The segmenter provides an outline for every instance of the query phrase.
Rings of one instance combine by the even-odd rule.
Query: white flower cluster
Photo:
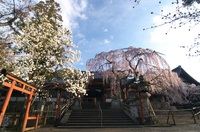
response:
[[[79,93],[85,95],[86,93],[86,89],[85,89],[87,84],[90,78],[91,79],[93,75],[94,74],[89,71],[83,71],[71,68],[64,68],[66,69],[62,69],[62,75],[64,84],[66,84],[66,89],[67,91],[75,94],[75,96],[78,96]]]
[[[73,49],[78,47],[72,43],[71,39],[72,35],[70,30],[62,26],[55,26],[56,24],[52,25],[50,21],[46,15],[39,19],[40,23],[35,24],[30,18],[27,18],[25,26],[22,30],[22,35],[17,35],[13,36],[13,41],[16,41],[15,46],[15,50],[18,55],[10,64],[13,69],[13,74],[36,86],[37,87],[41,87],[46,81],[46,77],[52,75],[58,68],[69,67],[73,67],[72,64],[80,59],[80,51],[74,50]],[[59,21],[57,20],[54,22],[59,23]]]
[[[52,64],[61,66],[65,65],[66,66],[72,66],[71,64],[75,63],[74,62],[79,60],[80,56],[80,51],[74,50],[71,49],[73,48],[77,48],[77,46],[72,43],[71,40],[71,33],[69,29],[62,27],[56,27],[57,29],[53,26],[47,18],[47,16],[43,16],[40,20],[42,23],[36,26],[34,23],[27,23],[27,24],[23,30],[22,30],[24,35],[16,36],[15,37],[19,43],[18,42],[17,48],[22,48],[24,52],[29,54],[35,58],[45,60],[48,64]]]

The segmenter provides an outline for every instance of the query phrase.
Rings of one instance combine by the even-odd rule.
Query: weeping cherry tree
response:
[[[143,75],[146,80],[151,83],[152,93],[158,94],[162,94],[166,96],[169,102],[177,102],[182,103],[188,100],[185,98],[186,90],[182,82],[175,73],[172,73],[169,66],[163,57],[157,52],[153,50],[131,47],[121,49],[117,50],[113,50],[108,52],[102,52],[96,55],[94,58],[87,61],[87,69],[91,71],[98,72],[102,73],[105,82],[110,84],[111,91],[112,89],[116,95],[124,97],[124,88],[128,88],[133,83],[137,84],[139,83],[138,79],[140,75]]]
[[[188,91],[188,100],[194,103],[199,103],[200,97],[200,86],[198,85],[197,87],[195,84],[191,84],[190,86],[189,84],[189,87],[187,91]]]

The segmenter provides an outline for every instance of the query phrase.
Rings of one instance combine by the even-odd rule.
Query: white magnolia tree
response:
[[[59,84],[59,83],[64,84],[64,86],[68,92],[74,93],[75,96],[80,96],[80,94],[81,94],[85,95],[86,93],[86,87],[90,79],[92,79],[93,75],[90,71],[83,71],[72,68],[65,68],[61,70],[60,69],[57,73],[57,76],[61,77],[63,77],[59,79],[55,78],[55,82]]]
[[[47,78],[51,76],[53,72],[54,72],[59,68],[68,67],[72,67],[73,62],[79,61],[80,55],[80,51],[74,50],[72,49],[78,47],[71,42],[71,34],[70,30],[64,27],[56,27],[57,29],[56,31],[54,27],[50,22],[46,15],[40,18],[41,23],[37,24],[37,27],[29,18],[23,30],[22,28],[23,35],[16,35],[15,38],[16,39],[15,52],[19,56],[12,62],[12,66],[14,70],[12,73],[27,81],[31,83],[37,87],[41,87],[45,82]],[[56,23],[60,23],[52,18],[51,21],[56,21]]]
[[[60,9],[59,4],[53,0],[46,4],[44,2],[40,2],[30,9],[30,12],[32,12],[32,16],[25,19],[25,17],[21,26],[21,33],[13,36],[10,40],[14,41],[13,43],[14,47],[13,53],[15,54],[15,58],[10,62],[3,63],[10,67],[13,74],[21,78],[31,84],[41,89],[47,86],[44,86],[45,82],[49,81],[53,83],[57,81],[52,80],[55,75],[61,68],[62,72],[59,77],[63,79],[68,86],[66,87],[69,92],[73,92],[77,90],[82,93],[85,93],[85,87],[84,83],[87,83],[87,79],[90,75],[90,72],[82,72],[75,69],[73,67],[74,62],[79,61],[80,57],[80,51],[74,49],[78,47],[70,41],[72,36],[70,30],[62,26],[62,18],[59,14]],[[1,75],[1,79],[4,81],[3,75]]]
[[[159,53],[153,50],[131,47],[122,49],[109,51],[110,52],[103,52],[98,54],[92,59],[88,60],[87,65],[87,69],[91,71],[101,72],[104,78],[110,85],[111,89],[118,95],[124,95],[123,91],[125,87],[126,88],[130,87],[131,84],[135,83],[136,85],[139,83],[138,79],[140,75],[143,75],[146,80],[151,83],[152,87],[152,92],[154,93],[166,95],[166,96],[170,102],[177,102],[181,103],[187,101],[185,97],[186,91],[182,81],[180,80],[176,74],[172,73],[169,66],[163,57],[161,57]],[[127,79],[131,77],[133,79]]]
[[[45,16],[39,18],[40,22],[41,23],[37,23],[37,26],[28,18],[24,27],[22,30],[22,35],[16,35],[12,38],[17,41],[15,41],[15,52],[16,58],[8,64],[12,67],[12,74],[16,75],[29,83],[37,87],[42,89],[45,82],[52,79],[52,76],[58,68],[72,67],[72,64],[80,59],[80,51],[74,50],[73,49],[78,47],[72,43],[71,38],[71,34],[70,30],[62,26],[55,27],[57,28],[56,30],[52,24],[51,24],[49,19]],[[60,22],[52,18],[51,21],[55,21],[59,26]],[[1,75],[2,79],[4,77]]]

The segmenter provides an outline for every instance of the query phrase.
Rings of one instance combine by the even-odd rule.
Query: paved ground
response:
[[[131,131],[138,132],[166,132],[170,131],[177,132],[200,132],[200,126],[197,124],[187,124],[185,125],[179,125],[168,127],[160,127],[162,126],[156,127],[152,127],[142,126],[134,128],[78,128],[74,129],[70,128],[56,128],[52,126],[47,126],[40,128],[39,129],[30,131],[31,132],[43,132],[47,131],[56,132],[66,132],[64,131],[71,132],[103,132],[127,132]]]

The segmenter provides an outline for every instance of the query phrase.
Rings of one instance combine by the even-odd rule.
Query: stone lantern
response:
[[[144,77],[141,75],[140,74],[139,79],[138,87],[137,91],[139,94],[140,108],[142,120],[142,123],[145,123],[145,119],[147,123],[149,119],[148,115],[149,116],[148,110],[149,106],[149,98],[151,95],[152,94],[148,93],[149,91],[150,83],[145,81]]]

